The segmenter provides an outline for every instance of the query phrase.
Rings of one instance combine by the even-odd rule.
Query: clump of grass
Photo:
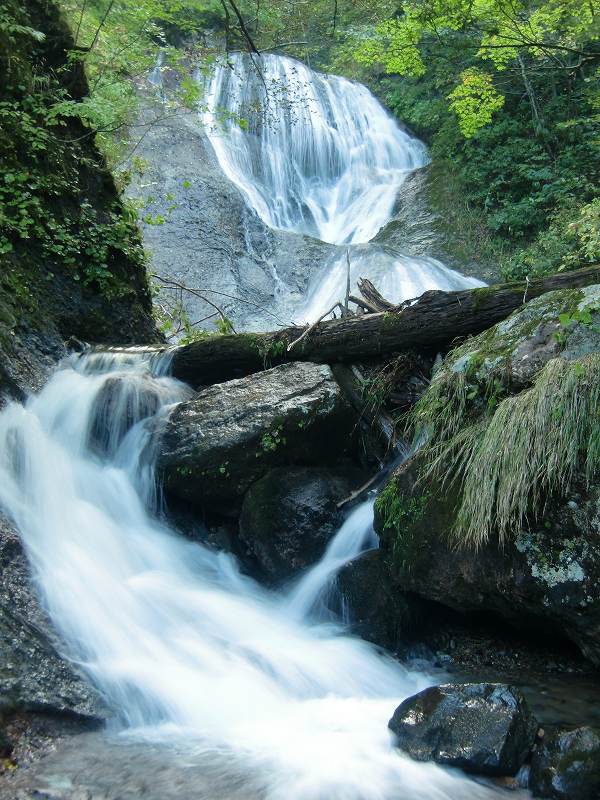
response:
[[[438,478],[447,489],[450,483],[458,487],[462,494],[453,534],[457,545],[479,548],[495,533],[501,544],[524,524],[529,516],[534,518],[543,512],[548,499],[554,495],[566,495],[579,473],[590,484],[600,469],[600,354],[592,353],[572,363],[560,358],[549,361],[538,375],[532,387],[514,396],[502,399],[493,412],[482,415],[470,424],[458,413],[462,392],[456,392],[444,420],[436,422],[439,438],[430,438],[423,451],[427,465],[425,476]]]

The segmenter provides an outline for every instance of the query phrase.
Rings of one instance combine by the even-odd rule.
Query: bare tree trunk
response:
[[[526,91],[530,102],[533,124],[537,133],[543,126],[543,121],[539,109],[534,89],[527,74],[524,60],[521,54],[519,52],[517,59],[519,64],[524,85]]]

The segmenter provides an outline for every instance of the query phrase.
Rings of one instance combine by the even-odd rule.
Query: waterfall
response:
[[[0,505],[19,527],[39,592],[69,655],[87,674],[117,713],[112,734],[187,748],[183,756],[170,749],[168,758],[222,764],[219,781],[224,785],[231,770],[232,793],[243,774],[261,788],[254,796],[270,800],[458,800],[481,800],[497,796],[497,791],[433,765],[413,763],[393,749],[386,724],[398,701],[427,684],[426,676],[413,674],[369,644],[348,636],[341,627],[317,622],[290,607],[290,594],[271,593],[240,573],[235,559],[179,537],[158,516],[153,471],[155,431],[173,404],[187,397],[189,389],[167,375],[169,356],[136,351],[72,357],[57,370],[45,388],[22,405],[10,404],[0,414]],[[342,531],[322,564],[356,549]],[[362,506],[355,533],[370,527],[370,507]],[[150,786],[144,796],[161,800]]]
[[[216,69],[207,97],[206,126],[220,163],[227,176],[242,189],[249,203],[269,227],[310,235],[333,244],[368,242],[390,218],[398,190],[409,172],[428,163],[424,145],[401,130],[366,87],[337,76],[315,73],[298,60],[276,55],[262,55],[257,68],[247,55],[238,53],[229,55],[229,63]],[[217,117],[224,112],[226,137]],[[248,126],[239,126],[242,119]]]
[[[288,608],[291,614],[300,619],[305,619],[310,615],[319,615],[327,610],[324,600],[332,581],[343,565],[358,555],[368,546],[375,546],[376,538],[373,528],[373,501],[369,500],[363,503],[353,511],[329,544],[321,560],[301,577],[291,590],[288,597]]]
[[[479,280],[466,278],[430,256],[411,254],[407,241],[388,246],[370,242],[393,217],[398,192],[409,175],[429,162],[425,144],[404,132],[365,86],[338,76],[317,73],[295,59],[271,54],[250,58],[248,54],[230,53],[227,63],[217,65],[208,88],[203,122],[222,170],[241,191],[248,204],[269,227],[305,235],[339,246],[339,254],[331,256],[308,288],[306,302],[288,309],[299,321],[316,319],[344,297],[347,277],[346,248],[350,247],[351,287],[360,276],[369,277],[390,300],[397,302],[416,297],[431,288],[456,289],[485,285]]]

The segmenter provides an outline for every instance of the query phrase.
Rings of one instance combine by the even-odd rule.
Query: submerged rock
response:
[[[30,572],[18,533],[6,517],[0,516],[0,711],[10,711],[16,709],[72,714],[89,719],[105,719],[109,712],[96,692],[77,671],[73,665],[61,656],[61,643],[39,602],[31,584]]]
[[[532,759],[529,780],[529,788],[534,796],[556,800],[596,800],[600,795],[600,729],[588,727],[581,727],[573,730],[547,729],[541,743],[535,748]]]
[[[168,421],[159,448],[158,469],[167,490],[180,498],[201,507],[227,514],[235,513],[239,508],[243,496],[250,486],[275,466],[323,464],[337,460],[350,448],[355,421],[328,366],[300,362],[281,366],[240,379],[213,386],[198,393],[191,401],[179,404]]]
[[[244,499],[240,517],[240,539],[247,548],[262,575],[270,580],[278,581],[289,577],[313,564],[322,556],[327,545],[343,521],[343,516],[336,506],[338,502],[348,496],[351,491],[362,483],[359,470],[351,470],[342,475],[339,469],[335,471],[311,467],[281,467],[273,470],[251,486]]]
[[[397,708],[388,725],[396,736],[398,746],[416,760],[423,761],[433,760],[442,765],[456,767],[475,774],[494,776],[515,775],[527,757],[536,737],[538,725],[520,690],[504,684],[447,684],[429,688],[406,700]]]

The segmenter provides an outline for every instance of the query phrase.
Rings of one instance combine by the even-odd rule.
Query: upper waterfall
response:
[[[368,277],[394,303],[414,298],[431,289],[453,290],[484,285],[481,281],[459,274],[432,256],[416,231],[421,219],[408,177],[429,162],[425,144],[406,134],[365,86],[338,76],[317,73],[299,61],[278,55],[251,56],[235,52],[215,68],[209,83],[202,121],[223,173],[240,189],[247,203],[270,228],[312,237],[332,246],[298,293],[278,277],[278,264],[271,265],[275,276],[273,306],[281,317],[309,323],[325,315],[345,296],[348,273],[353,287],[360,277]],[[385,234],[385,243],[373,239],[398,213],[399,206],[411,224]],[[427,241],[436,237],[429,231]]]
[[[262,55],[258,67],[247,54],[229,54],[228,63],[217,66],[211,80],[204,119],[209,137],[225,174],[242,190],[248,202],[269,227],[309,235],[333,244],[355,244],[370,241],[391,217],[398,190],[409,172],[428,163],[426,148],[420,141],[403,132],[366,87],[341,77],[314,72],[301,62],[278,55]]]

